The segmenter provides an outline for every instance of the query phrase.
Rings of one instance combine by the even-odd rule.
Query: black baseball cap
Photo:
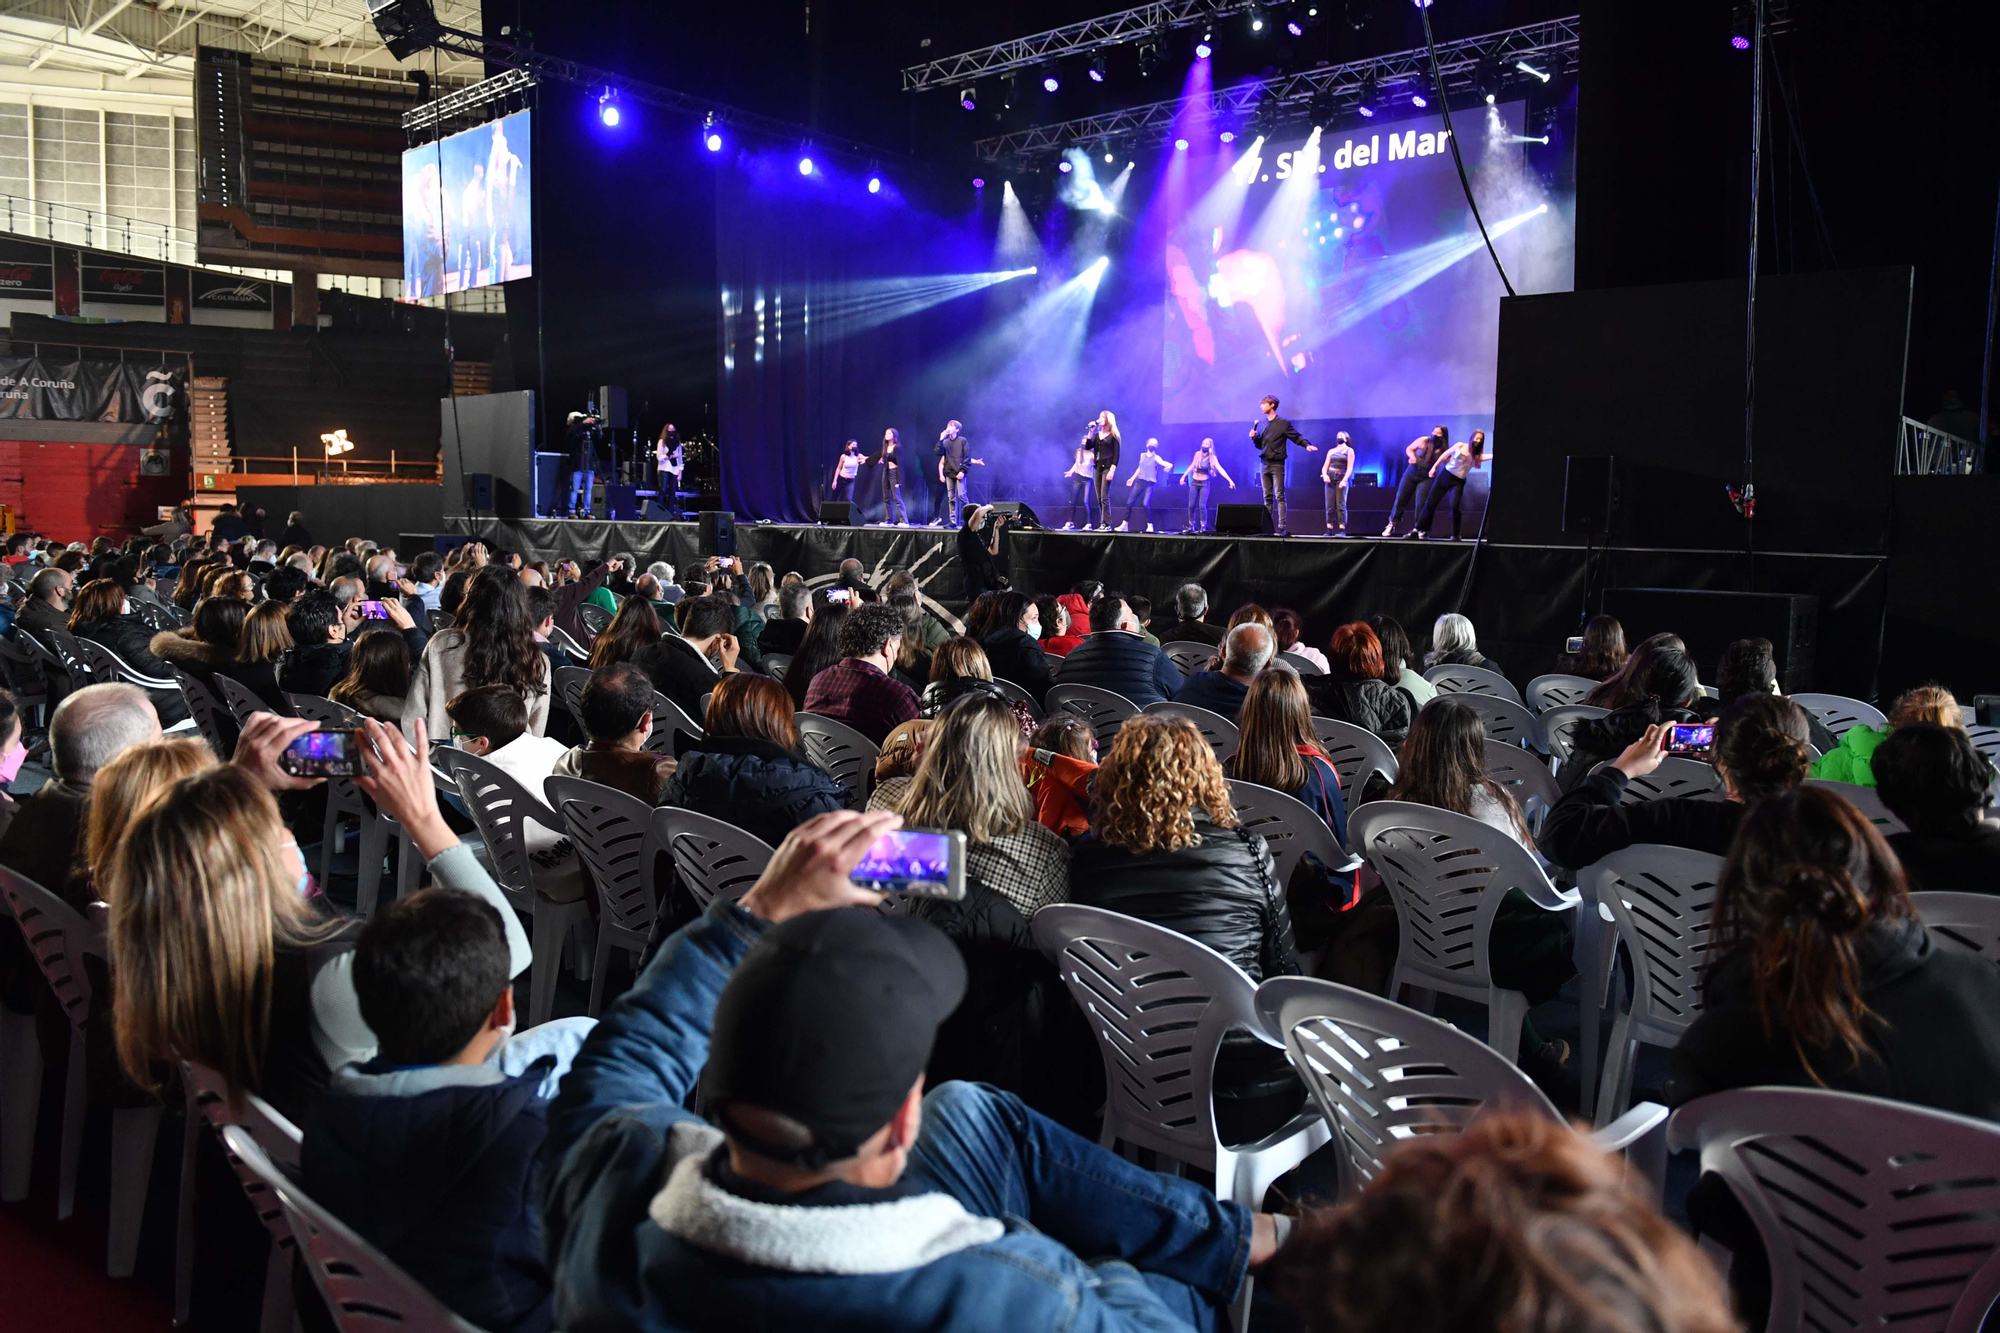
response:
[[[968,977],[958,948],[925,922],[863,909],[845,908],[802,914],[770,928],[737,966],[716,1007],[709,1058],[699,1086],[702,1110],[746,1147],[763,1157],[813,1170],[851,1156],[889,1121],[928,1062],[938,1029],[964,997]],[[728,1122],[728,1104],[739,1102],[782,1114],[811,1130],[815,1143],[803,1149],[767,1143]]]

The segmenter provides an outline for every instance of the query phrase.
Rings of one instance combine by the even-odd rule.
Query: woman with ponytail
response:
[[[1718,721],[1714,748],[1709,756],[1723,782],[1728,800],[1677,797],[1622,804],[1628,781],[1653,773],[1665,757],[1666,724],[1651,725],[1621,754],[1578,778],[1551,810],[1538,840],[1542,852],[1557,864],[1576,871],[1615,851],[1640,843],[1683,847],[1725,856],[1749,805],[1796,789],[1806,778],[1810,761],[1806,713],[1782,696],[1749,694],[1730,703]]]

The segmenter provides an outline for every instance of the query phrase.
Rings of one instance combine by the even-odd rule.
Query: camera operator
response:
[[[594,476],[598,466],[597,447],[602,438],[600,418],[593,412],[573,412],[569,414],[565,440],[565,451],[569,456],[572,472],[568,513],[571,518],[590,518],[593,500]]]
[[[970,601],[989,591],[999,591],[1010,586],[1006,574],[1006,562],[1000,555],[1002,535],[1011,522],[1010,516],[994,513],[992,505],[966,505],[962,511],[963,522],[957,542],[966,598]]]

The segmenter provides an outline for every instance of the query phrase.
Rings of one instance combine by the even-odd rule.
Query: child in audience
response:
[[[1083,719],[1073,713],[1057,712],[1038,726],[1022,759],[1022,774],[1036,805],[1036,822],[1070,840],[1083,835],[1089,828],[1090,786],[1096,772],[1097,748],[1093,731]]]
[[[303,1129],[302,1185],[309,1196],[332,1211],[459,1315],[494,1333],[541,1333],[553,1326],[550,1276],[544,1264],[538,1205],[539,1156],[547,1129],[547,1100],[593,1022],[587,1019],[546,1024],[510,1041],[516,1019],[506,932],[494,906],[464,890],[434,887],[382,908],[361,932],[353,959],[353,983],[362,1015],[380,1044],[373,1059],[336,1070],[328,1090],[315,1099]]]
[[[519,691],[510,685],[477,686],[451,698],[446,708],[454,742],[463,752],[486,759],[539,799],[543,795],[544,783],[569,751],[560,741],[529,731],[530,712]],[[560,830],[548,830],[532,820],[521,825],[524,840],[529,853],[549,851],[564,837]]]

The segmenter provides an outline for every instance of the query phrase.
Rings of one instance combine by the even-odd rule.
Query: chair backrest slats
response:
[[[1126,720],[1139,714],[1141,709],[1129,699],[1112,691],[1085,685],[1057,684],[1046,693],[1046,706],[1051,713],[1059,709],[1078,715],[1091,727],[1101,753],[1108,751]]]
[[[1287,793],[1246,781],[1230,778],[1227,785],[1242,829],[1263,837],[1275,860],[1278,886],[1282,892],[1298,864],[1310,852],[1331,872],[1348,860],[1330,830],[1315,811]]]
[[[1442,664],[1430,668],[1424,673],[1425,679],[1434,685],[1440,693],[1484,695],[1504,699],[1517,704],[1523,703],[1520,692],[1500,673],[1491,669],[1468,665]]]
[[[1946,949],[2000,959],[2000,895],[1941,891],[1926,891],[1911,894],[1911,901],[1935,943]]]
[[[94,987],[84,961],[92,955],[108,966],[108,957],[102,929],[52,892],[12,870],[0,866],[0,894],[5,897],[20,930],[63,1011],[75,1028],[81,1031],[90,1014]]]
[[[229,756],[219,721],[224,712],[222,704],[203,684],[179,668],[174,668],[172,674],[199,730],[219,758],[227,760]]]
[[[1226,762],[1235,755],[1241,735],[1238,726],[1227,718],[1208,709],[1169,700],[1148,705],[1141,711],[1145,713],[1185,718],[1192,721],[1214,752],[1219,762]]]
[[[1314,716],[1311,721],[1315,735],[1339,776],[1344,795],[1350,808],[1355,805],[1371,777],[1378,773],[1392,784],[1400,774],[1397,755],[1381,738],[1359,726],[1342,721]]]
[[[1712,908],[1723,865],[1722,857],[1680,847],[1640,844],[1614,852],[1579,872],[1579,879],[1590,879],[1595,899],[1612,913],[1636,974],[1631,1010],[1634,1037],[1663,1045],[1673,1045],[1702,1009],[1701,980],[1710,955]]]
[[[1205,669],[1207,663],[1221,652],[1219,647],[1193,641],[1173,641],[1162,645],[1163,652],[1184,676]]]
[[[865,798],[880,748],[858,731],[841,720],[807,712],[798,712],[795,717],[802,747],[813,764],[827,772],[849,792],[857,805]]]
[[[1887,807],[1875,788],[1823,779],[1808,779],[1807,784],[1833,792],[1847,800],[1885,836],[1907,832],[1908,826]]]
[[[439,749],[433,757],[453,774],[461,797],[478,828],[490,858],[496,882],[509,893],[532,900],[535,888],[532,866],[526,847],[524,822],[531,820],[553,831],[563,831],[562,819],[540,799],[520,785],[515,779],[485,759],[456,749]]]
[[[643,939],[651,933],[659,904],[651,877],[654,844],[651,840],[653,807],[627,793],[575,777],[550,776],[544,784],[548,803],[561,817],[564,828],[591,871],[606,921]]]
[[[1467,692],[1452,694],[1453,698],[1469,707],[1480,716],[1488,739],[1506,744],[1542,749],[1545,744],[1541,728],[1535,716],[1518,700],[1488,693]]]
[[[1720,775],[1713,765],[1701,760],[1670,756],[1663,760],[1653,773],[1628,780],[1620,802],[1628,805],[1656,799],[1681,798],[1719,801],[1726,799],[1726,790]]]
[[[1887,727],[1887,718],[1880,710],[1863,701],[1836,694],[1806,692],[1787,696],[1817,718],[1837,740],[1857,724],[1879,727]]]
[[[689,810],[669,806],[656,808],[651,815],[652,843],[665,848],[672,856],[676,874],[698,906],[704,911],[717,896],[733,902],[753,887],[774,855],[776,850],[751,834],[724,821]]]
[[[1530,681],[1525,699],[1526,704],[1537,714],[1542,714],[1553,708],[1582,704],[1589,693],[1598,687],[1599,682],[1586,677],[1557,673],[1537,677]]]

